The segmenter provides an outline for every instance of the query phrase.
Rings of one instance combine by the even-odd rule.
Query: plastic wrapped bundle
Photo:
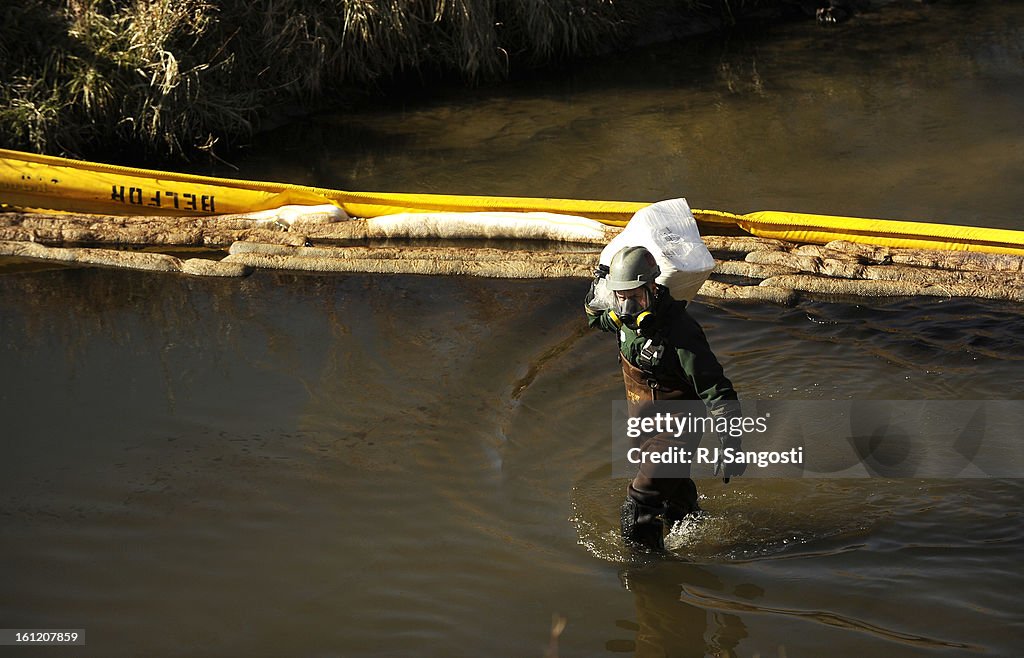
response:
[[[665,285],[675,299],[691,301],[715,267],[714,258],[701,239],[694,216],[686,200],[681,198],[659,202],[643,208],[636,213],[621,233],[611,240],[601,252],[600,265],[608,266],[616,253],[625,247],[640,246],[647,248],[655,258],[661,271],[656,283]],[[601,280],[595,290],[595,300],[591,305],[595,308],[611,308],[611,293]]]

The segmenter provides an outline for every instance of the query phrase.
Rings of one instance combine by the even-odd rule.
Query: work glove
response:
[[[599,315],[604,309],[597,308],[595,304],[597,278],[592,283],[586,296],[584,301],[585,303],[585,309],[588,314],[595,315]]]
[[[729,483],[731,478],[741,476],[745,472],[747,465],[745,462],[741,463],[734,462],[728,463],[724,463],[724,450],[731,449],[734,453],[740,451],[742,443],[741,437],[724,434],[720,434],[719,439],[721,446],[714,468],[714,476],[718,477],[721,472],[725,484]]]
[[[595,314],[600,313],[603,309],[592,306],[596,296],[596,288],[601,279],[605,278],[610,270],[607,265],[600,264],[593,270],[594,278],[585,299],[585,306],[588,311]]]

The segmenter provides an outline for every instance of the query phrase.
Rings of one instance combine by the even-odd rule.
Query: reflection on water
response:
[[[1005,655],[1019,636],[1017,557],[1024,541],[1018,481],[749,480],[701,482],[706,517],[669,537],[673,559],[639,559],[624,550],[615,528],[626,481],[608,478],[610,405],[622,392],[609,336],[581,330],[580,281],[502,281],[431,277],[303,276],[262,273],[245,280],[222,281],[94,269],[64,269],[4,276],[0,292],[0,358],[6,379],[0,402],[5,428],[0,476],[2,574],[7,592],[0,614],[13,627],[86,627],[95,655],[539,654],[552,611],[568,615],[562,653],[578,655],[672,647],[679,656],[705,651],[799,655],[800,639],[832,645],[837,656],[965,645]],[[752,398],[771,391],[803,397],[1007,397],[1023,389],[1020,363],[972,346],[972,336],[999,333],[1000,350],[1024,354],[1024,331],[1016,308],[967,301],[912,300],[845,306],[694,305],[693,309],[740,390]],[[933,326],[941,338],[918,344],[911,339],[919,326]],[[912,606],[927,612],[911,621],[902,612]]]
[[[609,641],[608,649],[642,656],[665,655],[693,656],[729,654],[744,637],[769,655],[802,654],[824,626],[843,630],[842,655],[853,655],[852,646],[865,645],[887,655],[940,650],[983,652],[992,636],[956,632],[985,622],[964,620],[965,609],[972,609],[959,587],[969,582],[971,568],[948,561],[992,558],[1019,550],[1022,538],[1019,513],[1002,520],[993,503],[996,497],[1011,505],[1022,495],[1018,483],[969,484],[928,481],[811,481],[743,482],[737,491],[726,492],[718,483],[704,483],[712,492],[701,500],[707,510],[701,517],[677,525],[666,539],[667,556],[631,552],[622,546],[613,527],[596,527],[584,509],[598,499],[611,506],[621,501],[625,484],[610,488],[606,481],[589,481],[574,489],[575,517],[583,545],[598,557],[626,564],[619,574],[624,586],[635,594],[636,622],[618,625],[636,633],[634,639]],[[956,538],[966,505],[979,505],[991,511],[985,531],[973,526],[966,537]],[[909,625],[898,601],[924,608],[941,619],[925,627]],[[731,583],[722,583],[707,561],[733,564]],[[934,597],[937,578],[947,607],[924,603]],[[994,614],[1003,622],[1019,625],[1012,608]],[[914,560],[916,567],[887,555],[896,552]],[[759,631],[766,621],[775,629],[772,634]],[[998,587],[995,579],[985,578],[988,587]],[[903,523],[912,526],[901,531],[893,531]],[[993,598],[1010,603],[1002,593]],[[907,588],[894,594],[889,587]]]
[[[700,587],[705,590],[722,592],[723,584],[714,574],[696,566],[660,560],[638,567],[621,570],[620,577],[624,587],[633,593],[636,610],[636,622],[620,624],[621,628],[635,631],[634,640],[611,640],[606,645],[607,650],[617,653],[629,653],[641,657],[673,655],[680,656],[731,655],[741,640],[748,636],[745,625],[739,616],[725,612],[709,612],[706,605],[693,605],[684,598],[688,587]],[[756,586],[736,587],[736,593],[755,595]]]
[[[623,389],[610,336],[583,330],[581,281],[503,281],[405,276],[302,276],[262,272],[243,280],[211,280],[95,269],[61,268],[0,272],[0,518],[0,626],[87,629],[86,655],[518,655],[542,655],[553,611],[568,618],[559,655],[821,655],[1019,654],[1022,631],[1019,556],[1024,543],[1020,480],[771,480],[701,481],[706,517],[673,532],[668,559],[625,552],[615,528],[626,481],[609,478],[611,408]],[[338,118],[329,115],[280,131],[239,162],[240,176],[344,188],[643,199],[688,195],[693,205],[742,211],[772,208],[1020,226],[1021,3],[942,3],[866,15],[833,31],[806,25],[776,27],[760,39],[666,45],[571,71],[566,79],[538,80]],[[796,308],[718,302],[691,306],[742,397],[781,399],[1019,399],[1024,388],[1024,323],[1019,305],[933,298],[800,303]]]
[[[1019,181],[1024,179],[1024,144],[1017,117],[1024,115],[1023,6],[1019,3],[969,3],[882,10],[832,30],[806,24],[773,27],[762,35],[739,39],[695,39],[613,57],[553,77],[469,93],[442,95],[424,102],[314,118],[263,136],[238,164],[241,172],[221,171],[222,175],[280,180],[346,189],[616,199],[647,201],[686,196],[694,207],[736,211],[779,210],[1021,228]]]
[[[738,480],[727,485],[711,479],[701,482],[701,505],[706,512],[676,524],[665,539],[668,553],[690,562],[704,563],[750,561],[795,554],[802,555],[814,554],[841,541],[852,549],[863,545],[863,539],[878,522],[891,515],[890,507],[879,503],[879,483],[843,480]],[[624,545],[618,533],[617,511],[624,498],[625,481],[609,479],[607,468],[601,468],[576,484],[572,490],[574,516],[581,542],[596,557],[615,562],[630,562],[637,558],[636,552]],[[870,505],[861,505],[855,515],[848,514],[851,500],[862,500],[869,497],[874,499]],[[894,490],[902,488],[902,483],[893,484]]]

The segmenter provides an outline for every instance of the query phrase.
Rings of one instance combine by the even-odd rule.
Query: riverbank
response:
[[[137,154],[133,158],[187,159],[241,145],[283,109],[301,113],[382,91],[397,84],[424,85],[433,80],[458,80],[468,85],[498,81],[528,70],[661,40],[729,27],[751,17],[776,18],[814,14],[814,0],[715,0],[711,2],[644,0],[624,5],[607,0],[509,1],[461,0],[433,3],[333,0],[310,7],[297,2],[249,3],[236,0],[162,0],[128,3],[105,0],[69,0],[57,7],[41,0],[31,0],[21,6],[6,8],[0,28],[0,74],[6,82],[0,89],[0,141],[8,147],[49,154],[89,158],[113,152]]]

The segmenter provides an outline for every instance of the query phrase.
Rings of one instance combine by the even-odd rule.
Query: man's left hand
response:
[[[719,453],[718,459],[715,464],[714,473],[716,477],[721,473],[723,477],[723,482],[728,484],[732,477],[737,477],[743,475],[747,467],[747,463],[733,461],[724,464],[724,453],[725,449],[731,449],[734,454],[741,450],[742,441],[740,437],[724,435],[719,438],[722,450]]]

